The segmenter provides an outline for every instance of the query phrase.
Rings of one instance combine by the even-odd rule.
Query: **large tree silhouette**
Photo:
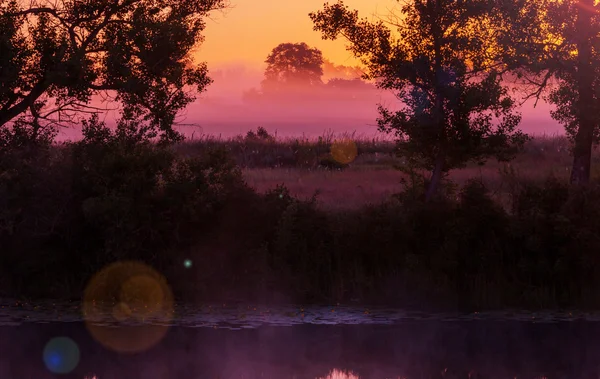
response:
[[[349,43],[348,49],[367,67],[366,79],[377,79],[378,87],[392,90],[402,102],[401,110],[393,112],[380,106],[379,126],[382,131],[396,134],[401,153],[419,166],[432,171],[426,194],[427,201],[436,193],[443,174],[472,160],[483,162],[487,157],[495,156],[501,159],[509,159],[514,151],[527,139],[517,128],[521,116],[514,112],[514,102],[500,82],[500,74],[503,66],[498,64],[493,53],[496,46],[490,11],[493,7],[488,0],[407,0],[399,15],[392,15],[388,24],[395,25],[395,34],[383,22],[373,23],[358,18],[358,12],[351,10],[341,2],[333,5],[326,4],[322,11],[310,14],[315,30],[320,31],[324,39],[335,39],[342,35]]]
[[[31,128],[34,137],[42,128],[79,122],[83,111],[93,112],[89,104],[92,96],[104,91],[122,104],[122,122],[134,122],[147,131],[157,132],[166,140],[179,137],[172,127],[178,111],[194,99],[191,87],[202,92],[210,82],[205,64],[193,64],[190,53],[196,44],[201,41],[205,18],[209,11],[225,7],[225,0],[68,0],[29,2],[0,0],[0,129],[15,126]]]
[[[562,124],[573,143],[573,162],[570,182],[576,185],[590,183],[592,146],[600,141],[600,7],[594,4],[595,0],[506,0],[501,2],[507,27],[503,31],[501,40],[506,54],[505,59],[516,71],[521,83],[526,85],[529,90],[527,97],[534,97],[538,99],[545,94],[548,101],[556,106],[556,110],[551,112],[551,116]]]
[[[262,83],[263,92],[273,92],[285,88],[304,88],[322,84],[321,78],[323,74],[323,58],[322,53],[319,49],[311,48],[305,43],[282,43],[273,49],[266,59],[267,67],[265,71],[265,77]]]

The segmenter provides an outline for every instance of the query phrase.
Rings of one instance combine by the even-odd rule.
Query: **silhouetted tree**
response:
[[[379,129],[397,135],[401,154],[408,157],[414,164],[432,171],[426,194],[427,201],[436,193],[443,175],[449,170],[473,160],[483,163],[488,156],[495,156],[501,159],[510,159],[516,148],[524,143],[526,136],[516,129],[520,121],[520,115],[514,112],[514,103],[501,83],[501,67],[491,55],[495,46],[494,30],[490,26],[489,10],[493,7],[488,0],[413,0],[405,2],[400,15],[390,17],[390,23],[397,28],[397,36],[382,22],[374,23],[359,19],[357,11],[352,11],[341,2],[333,5],[326,4],[322,11],[310,14],[315,30],[320,31],[324,39],[335,39],[341,35],[349,41],[349,49],[368,68],[364,79],[377,79],[380,88],[393,90],[403,104],[401,110],[393,112],[380,105]]]
[[[330,61],[324,58],[323,65],[323,74],[326,79],[330,78],[351,79],[360,78],[365,73],[360,67],[356,67],[341,65],[337,65]]]
[[[359,78],[349,79],[334,78],[327,81],[325,86],[326,90],[323,95],[325,99],[331,99],[353,101],[373,101],[377,89],[375,85],[367,82]]]
[[[587,184],[590,179],[592,146],[600,141],[600,52],[598,48],[600,41],[600,9],[593,0],[508,0],[502,2],[506,24],[500,40],[506,53],[505,60],[517,73],[521,83],[526,85],[529,90],[526,98],[536,98],[536,102],[546,92],[548,101],[556,106],[556,110],[551,112],[551,116],[565,126],[566,132],[573,142],[573,163],[571,175],[571,184]]]
[[[315,48],[311,48],[305,43],[283,43],[274,48],[265,61],[267,65],[265,72],[265,77],[262,83],[262,88],[264,92],[271,92],[276,91],[284,87],[308,87],[322,84],[321,78],[323,74],[323,59],[322,52]]]
[[[106,91],[122,104],[122,118],[127,122],[135,122],[149,133],[160,134],[163,139],[170,140],[180,137],[172,128],[177,112],[194,99],[189,86],[202,92],[210,82],[205,64],[192,65],[191,50],[202,38],[201,33],[205,26],[204,19],[210,11],[225,7],[225,0],[88,0],[34,1],[2,0],[0,4],[0,128],[10,128],[14,122],[25,123],[35,130],[76,122],[82,113],[97,111],[88,104],[94,95]]]
[[[350,79],[333,78],[327,82],[327,86],[333,88],[343,90],[350,90],[361,91],[370,90],[374,88],[372,84],[366,82],[360,78]]]

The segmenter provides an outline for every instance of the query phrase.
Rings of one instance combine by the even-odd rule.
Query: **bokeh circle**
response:
[[[358,154],[358,149],[356,143],[352,139],[344,138],[333,142],[331,148],[331,155],[333,159],[337,162],[341,164],[348,164],[354,161]]]
[[[48,370],[56,374],[67,374],[73,371],[79,363],[80,359],[80,351],[76,343],[71,339],[67,337],[57,337],[50,340],[45,346],[43,353],[43,360]]]
[[[122,353],[135,353],[147,350],[158,343],[164,337],[168,330],[168,326],[173,317],[174,303],[173,296],[165,278],[155,270],[149,266],[140,262],[130,261],[112,263],[93,276],[86,288],[84,295],[83,312],[86,325],[93,338],[110,350]]]

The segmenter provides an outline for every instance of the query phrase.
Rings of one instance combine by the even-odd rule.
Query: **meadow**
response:
[[[317,204],[324,209],[351,209],[384,202],[405,189],[401,179],[408,179],[408,175],[400,169],[406,162],[395,154],[395,142],[381,137],[370,137],[353,133],[325,133],[320,138],[285,138],[279,139],[264,133],[262,139],[253,132],[248,136],[233,138],[222,138],[209,136],[185,142],[176,148],[180,153],[187,156],[192,156],[209,148],[222,148],[229,152],[242,171],[245,180],[249,186],[262,193],[283,184],[298,199],[309,199],[317,193]],[[560,135],[541,135],[528,142],[521,153],[511,162],[502,162],[492,159],[482,166],[473,163],[448,173],[449,181],[460,187],[473,179],[479,180],[490,192],[492,197],[505,207],[510,207],[510,200],[519,184],[529,183],[540,184],[552,177],[564,182],[568,181],[572,163],[569,139]],[[356,144],[358,155],[348,166],[339,165],[331,158],[330,147],[335,140],[351,140]],[[600,178],[600,151],[596,149],[593,156],[593,180]],[[423,176],[428,173],[419,171]]]

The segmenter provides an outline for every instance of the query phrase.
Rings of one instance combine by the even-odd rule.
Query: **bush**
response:
[[[113,132],[95,119],[84,125],[85,138],[81,141],[65,146],[53,155],[42,149],[36,149],[35,163],[20,158],[16,168],[7,167],[8,159],[3,159],[2,176],[11,179],[0,184],[2,199],[6,199],[0,210],[0,219],[4,226],[0,231],[0,241],[11,248],[1,258],[4,267],[18,273],[24,272],[39,279],[34,280],[29,276],[11,276],[13,285],[23,291],[55,293],[79,291],[89,276],[104,265],[115,260],[136,259],[161,267],[172,259],[162,253],[167,250],[185,249],[204,235],[208,235],[217,227],[212,222],[232,196],[246,190],[240,171],[224,152],[219,150],[208,151],[200,157],[179,159],[170,147],[154,144],[149,138],[133,134],[121,127]],[[44,282],[53,284],[44,288],[26,288],[26,286],[41,286]]]
[[[329,303],[355,300],[403,306],[442,306],[471,310],[508,307],[543,308],[600,306],[600,233],[600,186],[575,189],[552,177],[540,184],[513,181],[513,202],[510,212],[499,206],[481,181],[469,181],[460,188],[448,181],[437,198],[427,203],[422,201],[425,178],[414,172],[405,192],[385,203],[347,211],[326,211],[316,206],[316,196],[306,201],[294,198],[283,184],[262,195],[248,188],[229,152],[215,144],[193,155],[180,155],[174,147],[152,143],[152,138],[139,133],[130,125],[122,125],[113,132],[94,119],[84,125],[85,138],[80,142],[59,146],[34,141],[25,134],[4,134],[0,146],[0,292],[15,296],[79,297],[89,277],[107,264],[117,260],[134,259],[146,262],[165,274],[179,300],[230,300]],[[186,270],[181,265],[186,258],[193,258],[193,267]]]

